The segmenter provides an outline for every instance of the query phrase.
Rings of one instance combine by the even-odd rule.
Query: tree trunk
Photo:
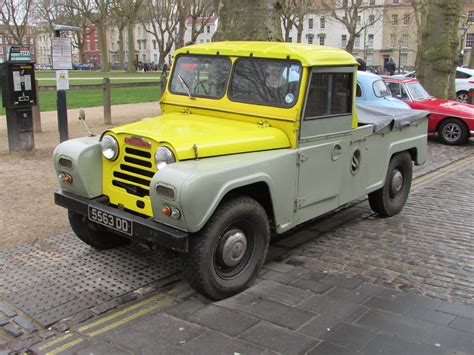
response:
[[[472,69],[473,67],[474,69],[474,49],[471,48],[470,57],[470,58],[469,62],[468,67]]]
[[[282,41],[282,34],[280,22],[280,17],[275,6],[278,0],[243,0],[239,1],[231,0],[222,0],[219,13],[219,25],[217,31],[213,37],[213,41],[230,40],[250,40],[273,41]]]
[[[297,43],[301,43],[302,41],[303,24],[302,20],[301,22],[300,20],[299,23],[296,27],[297,31]]]
[[[451,99],[455,99],[455,71],[459,56],[459,39],[458,28],[461,10],[461,0],[433,0],[428,3],[426,10],[423,14],[425,17],[424,26],[418,29],[419,40],[417,61],[416,65],[417,77],[430,94],[436,97]]]
[[[110,71],[109,66],[108,49],[107,42],[107,37],[106,28],[104,22],[101,22],[97,24],[97,29],[99,36],[99,42],[101,54],[101,71],[104,72],[108,72]]]
[[[124,39],[123,32],[124,28],[118,28],[119,32],[119,69],[123,71],[125,59],[124,58],[125,55],[124,50]]]
[[[355,38],[355,36],[349,35],[349,38],[347,43],[345,49],[347,52],[352,53],[354,48]]]
[[[128,41],[128,67],[127,71],[130,72],[136,72],[136,69],[134,64],[135,60],[135,48],[134,29],[134,25],[133,21],[129,21],[127,25]]]
[[[186,23],[188,12],[188,6],[185,4],[179,4],[180,7],[178,11],[179,20],[178,23],[178,36],[179,34],[178,40],[176,44],[176,49],[183,47],[185,45],[184,40],[186,29]]]

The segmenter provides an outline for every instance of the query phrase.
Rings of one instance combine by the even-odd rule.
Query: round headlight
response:
[[[155,157],[156,168],[161,169],[167,165],[174,163],[176,161],[173,153],[169,148],[165,147],[161,147],[156,150]]]
[[[118,147],[118,143],[115,138],[109,135],[104,135],[101,142],[102,153],[105,158],[109,160],[114,160],[117,158],[119,150]]]

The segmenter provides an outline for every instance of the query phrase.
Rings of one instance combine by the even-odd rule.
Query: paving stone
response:
[[[339,319],[328,317],[323,315],[319,315],[313,319],[298,330],[298,332],[315,338],[322,339],[326,333],[331,332],[335,326],[341,322]]]
[[[299,279],[290,284],[292,285],[291,286],[297,287],[302,289],[305,290],[311,291],[311,292],[319,294],[323,294],[332,289],[334,286],[329,284],[321,283],[323,282],[307,279]]]
[[[0,315],[0,326],[1,326],[5,325],[9,323],[9,319],[5,317]]]
[[[184,350],[188,353],[199,354],[207,354],[211,355],[216,354],[265,354],[269,352],[255,344],[251,344],[243,340],[229,337],[223,334],[212,331],[207,331],[207,332],[184,345],[179,349]]]
[[[212,305],[210,305],[197,311],[194,315],[189,318],[189,320],[208,327],[211,329],[219,331],[231,336],[237,336],[260,321],[258,319],[236,311]]]
[[[280,283],[289,285],[290,284],[295,281],[295,277],[290,273],[284,273],[272,270],[266,270],[268,271],[259,274],[259,278],[266,280],[274,281]]]
[[[315,316],[315,314],[307,311],[305,311],[270,300],[263,300],[245,309],[245,312],[253,316],[293,330],[298,328]]]
[[[7,344],[7,340],[0,338],[0,347],[1,347]]]
[[[267,269],[283,273],[286,273],[291,271],[294,270],[295,267],[291,265],[286,264],[277,262],[270,262],[266,264],[265,263],[264,268]]]
[[[68,331],[70,328],[70,324],[69,326],[68,322],[62,321],[53,325],[51,328],[58,332],[62,333]]]
[[[10,353],[10,351],[8,350],[0,350],[0,355],[9,355]]]
[[[439,305],[440,305],[441,301],[437,299],[423,296],[411,293],[405,293],[396,298],[396,302],[406,304],[413,308],[425,308],[433,310]]]
[[[161,313],[156,313],[139,320],[130,326],[130,329],[136,332],[144,335],[144,339],[147,338],[155,343],[165,346],[178,346],[189,341],[206,331],[206,329],[198,325]],[[147,345],[146,343],[142,345]]]
[[[289,354],[303,353],[315,345],[318,341],[314,339],[298,333],[293,332],[284,328],[275,325],[261,323],[242,334],[240,338],[280,353]]]
[[[11,323],[9,323],[3,327],[4,331],[11,335],[15,337],[18,337],[24,333],[19,327]]]
[[[256,295],[244,292],[238,294],[223,300],[213,303],[218,306],[238,310],[242,310],[251,306],[263,298]]]
[[[407,341],[407,340],[385,334],[379,334],[362,349],[365,354],[375,354],[398,355],[431,355],[444,353],[444,351],[438,347],[414,342]]]
[[[179,348],[160,344],[151,344],[153,345],[148,345],[140,350],[139,354],[142,355],[148,355],[165,354],[180,355],[189,354],[189,353]],[[138,352],[134,352],[135,355]]]
[[[474,319],[474,307],[463,304],[455,303],[443,302],[442,301],[438,307],[436,307],[436,310],[442,312],[457,315],[466,318]]]
[[[126,355],[130,355],[131,353],[118,347],[108,343],[104,341],[101,341],[94,343],[83,349],[75,353],[78,355],[97,355],[103,354]]]
[[[22,350],[27,350],[32,346],[41,342],[42,340],[39,336],[35,336],[27,339],[24,339],[11,345],[10,349],[17,353],[21,351]]]
[[[4,304],[0,303],[0,312],[3,312],[6,316],[10,318],[16,316],[17,314],[13,309]]]
[[[267,281],[265,280],[250,288],[246,292],[255,294],[267,299],[275,300],[279,302],[291,305],[295,305],[303,300],[307,299],[313,295],[311,292],[294,287],[289,286],[280,284],[272,281]]]
[[[430,345],[437,344],[446,349],[455,350],[463,352],[467,354],[472,354],[474,347],[474,338],[472,334],[450,328],[442,326],[437,326],[430,332],[429,336],[423,338],[423,342]]]
[[[380,309],[382,310],[401,314],[405,312],[409,307],[410,306],[406,303],[400,303],[395,300],[389,300],[382,298],[374,296],[373,296],[364,301],[363,304],[368,307]]]
[[[429,335],[431,331],[435,326],[433,324],[424,321],[406,317],[384,311],[373,309],[356,321],[357,324],[371,328],[375,330],[401,336],[409,340],[417,341],[420,339]]]
[[[375,332],[368,328],[363,327],[350,324],[346,323],[340,323],[335,325],[332,330],[323,334],[322,338],[327,341],[344,347],[353,350],[360,350],[364,346],[377,335]]]
[[[207,304],[196,298],[192,298],[194,299],[189,299],[177,304],[167,308],[164,312],[172,316],[183,319],[187,319],[200,309],[204,308]]]
[[[470,333],[474,333],[474,320],[458,316],[456,316],[456,317],[449,325],[450,328],[452,328],[466,332]]]
[[[361,353],[352,349],[350,350],[334,344],[332,344],[324,341],[318,345],[313,349],[311,351],[306,354],[311,355],[348,355],[359,354]]]
[[[372,295],[372,293],[364,289],[361,289],[362,286],[353,290],[340,287],[335,287],[330,291],[328,292],[328,296],[333,297],[351,302],[360,304],[366,299]]]
[[[298,308],[305,309],[315,313],[319,313],[337,319],[349,321],[353,321],[369,310],[368,307],[350,302],[336,299],[327,295],[317,295],[297,305]]]
[[[349,289],[354,289],[361,285],[363,283],[361,280],[353,278],[348,278],[343,276],[337,275],[328,275],[323,279],[320,281],[322,282],[330,285],[337,286]]]
[[[410,307],[403,313],[409,317],[415,318],[439,325],[447,326],[449,324],[454,320],[456,316],[441,312],[430,310],[425,308],[415,307]],[[470,321],[474,323],[474,322],[474,321]]]
[[[26,331],[26,332],[31,334],[32,333],[38,330],[37,329],[37,328],[31,321],[24,317],[19,315],[18,315],[13,318],[14,322]]]

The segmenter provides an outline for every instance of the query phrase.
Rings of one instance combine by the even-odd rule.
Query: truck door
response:
[[[339,203],[339,194],[343,174],[349,173],[349,169],[346,165],[352,128],[353,92],[354,75],[355,67],[316,67],[311,70],[300,127],[298,154],[299,166],[297,197],[295,204],[296,219],[298,223],[308,220],[338,207]]]

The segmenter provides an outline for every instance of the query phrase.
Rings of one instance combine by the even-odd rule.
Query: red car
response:
[[[413,109],[425,110],[431,112],[428,123],[428,133],[437,133],[441,142],[451,145],[457,145],[466,143],[469,138],[474,136],[474,105],[448,100],[435,98],[429,95],[419,82],[415,78],[397,79],[385,76],[384,80],[391,91],[393,96],[403,100]]]

